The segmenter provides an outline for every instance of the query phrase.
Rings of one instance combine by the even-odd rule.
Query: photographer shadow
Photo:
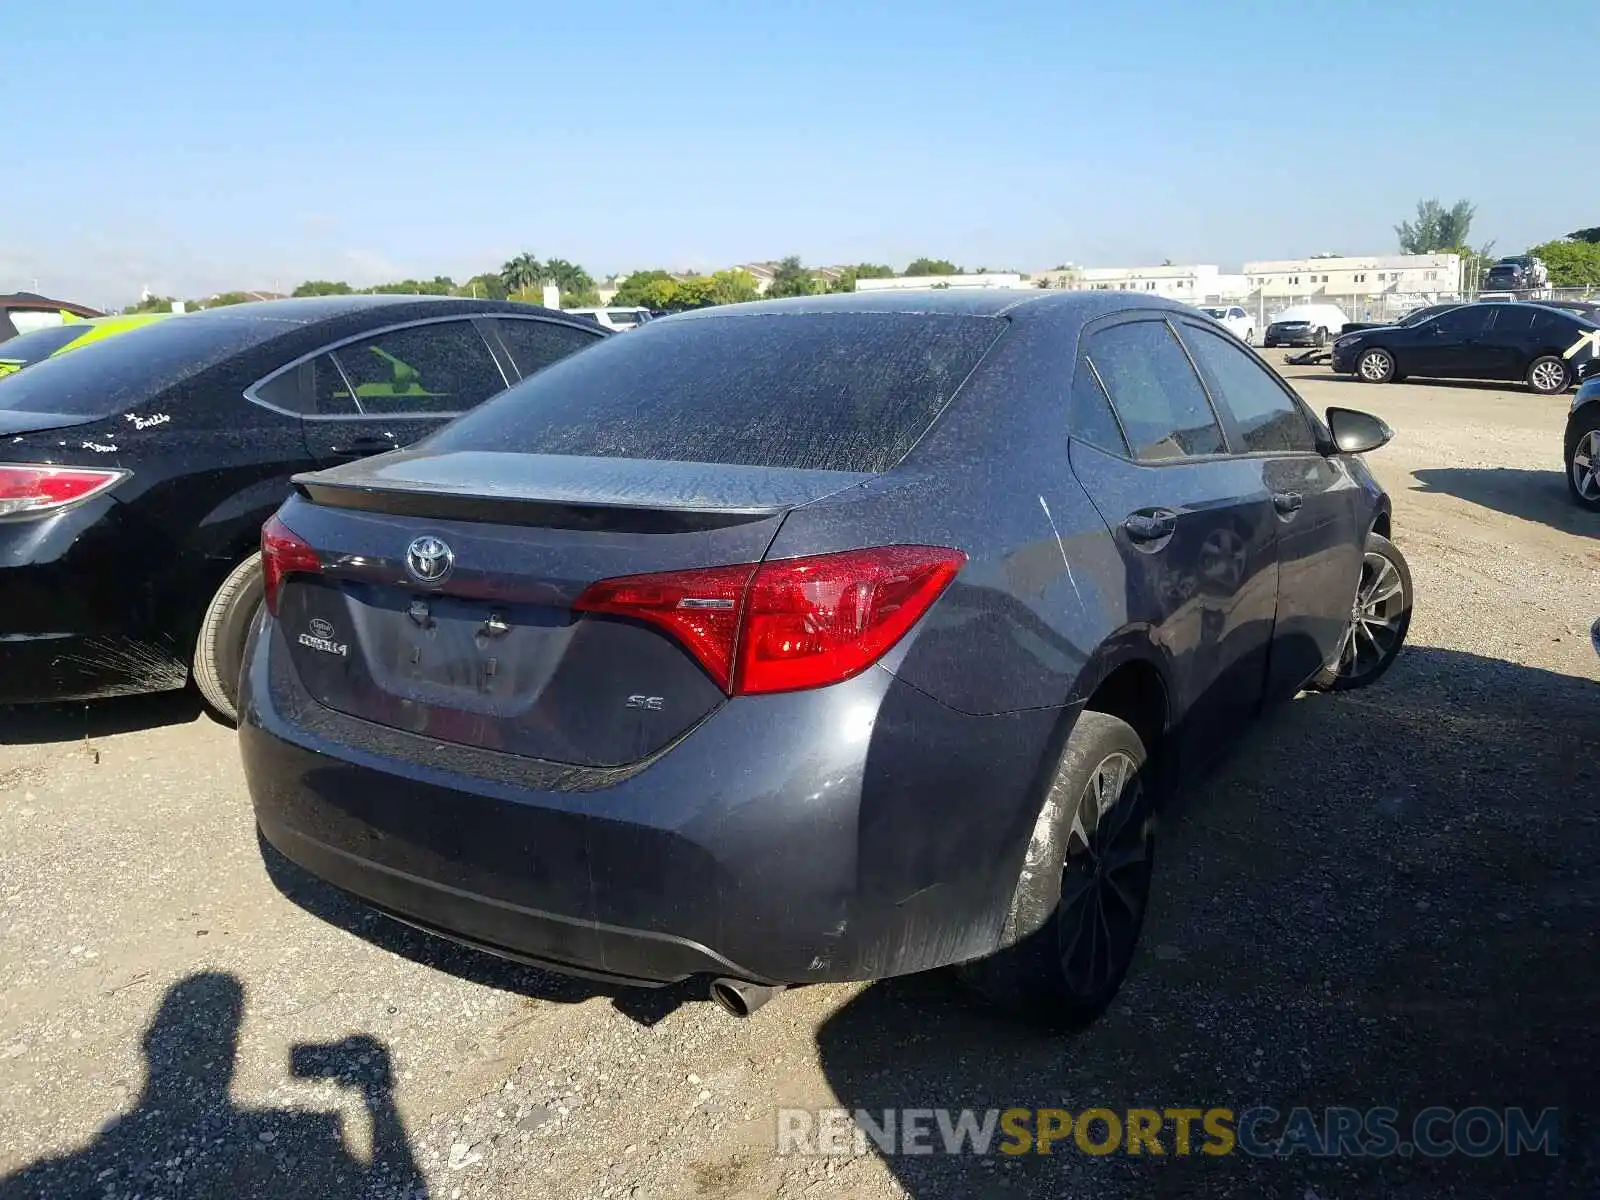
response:
[[[209,972],[190,975],[170,987],[143,1040],[147,1067],[145,1087],[135,1107],[105,1126],[84,1148],[59,1157],[40,1160],[0,1179],[0,1200],[69,1200],[80,1197],[159,1195],[190,1200],[232,1200],[359,1197],[422,1198],[429,1194],[395,1103],[388,1048],[364,1034],[333,1045],[298,1045],[291,1050],[291,1070],[301,1078],[333,1078],[360,1092],[372,1124],[371,1155],[366,1162],[349,1151],[340,1113],[236,1107],[229,1095],[246,990],[230,973]]]

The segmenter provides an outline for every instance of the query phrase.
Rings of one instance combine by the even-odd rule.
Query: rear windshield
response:
[[[94,327],[86,323],[75,322],[35,330],[12,338],[0,344],[0,362],[18,363],[28,365],[41,361],[65,346],[83,336]]]
[[[9,376],[0,387],[0,410],[96,417],[110,416],[145,400],[158,391],[292,327],[284,323],[202,315],[174,317],[108,337]],[[20,338],[0,345],[0,355],[4,355]]]
[[[1006,326],[999,318],[910,314],[831,313],[712,317],[645,323],[628,338],[613,338],[553,365],[458,420],[423,443],[429,451],[487,450],[877,473],[893,467],[918,440]]]

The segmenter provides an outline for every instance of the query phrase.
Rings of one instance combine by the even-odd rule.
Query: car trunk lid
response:
[[[313,699],[339,712],[433,738],[586,767],[619,766],[656,753],[728,699],[723,687],[678,639],[645,622],[573,609],[583,592],[599,580],[760,562],[788,510],[871,479],[868,473],[466,451],[444,454],[399,453],[296,479],[297,496],[279,514],[284,525],[316,550],[322,569],[289,576],[278,599],[278,616],[296,675]]]

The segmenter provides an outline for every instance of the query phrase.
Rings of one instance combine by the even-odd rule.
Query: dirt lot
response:
[[[1600,521],[1567,505],[1556,460],[1566,401],[1473,385],[1372,387],[1287,369],[1312,403],[1370,407],[1399,431],[1373,464],[1395,497],[1395,530],[1413,565],[1418,598],[1409,648],[1380,687],[1346,697],[1302,697],[1276,715],[1168,821],[1142,956],[1112,1013],[1080,1037],[1051,1040],[1015,1029],[965,1000],[942,976],[789,992],[743,1023],[685,993],[614,994],[435,943],[364,912],[278,864],[287,899],[263,869],[231,736],[180,695],[61,711],[0,712],[0,1176],[0,1195],[164,1196],[709,1197],[1271,1196],[1307,1200],[1377,1196],[1595,1195],[1600,1188],[1598,1041],[1600,669],[1585,632],[1600,609]],[[1347,1159],[1087,1156],[1064,1142],[1049,1156],[777,1157],[775,1107],[1250,1107],[1390,1105],[1408,1116],[1429,1105],[1560,1108],[1559,1156]]]

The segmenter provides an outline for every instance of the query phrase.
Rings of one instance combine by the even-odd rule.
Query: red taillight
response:
[[[282,584],[288,575],[298,572],[311,573],[321,572],[321,564],[316,552],[274,515],[262,528],[261,545],[264,586],[264,602],[269,613],[276,618]]]
[[[737,696],[824,687],[854,677],[882,657],[924,614],[960,570],[967,557],[958,550],[920,546],[893,546],[745,565],[627,577],[595,583],[573,604],[577,610],[627,616],[653,623],[680,639],[724,689]]]
[[[0,464],[0,518],[39,515],[82,501],[113,486],[128,474],[124,471],[27,464]]]

